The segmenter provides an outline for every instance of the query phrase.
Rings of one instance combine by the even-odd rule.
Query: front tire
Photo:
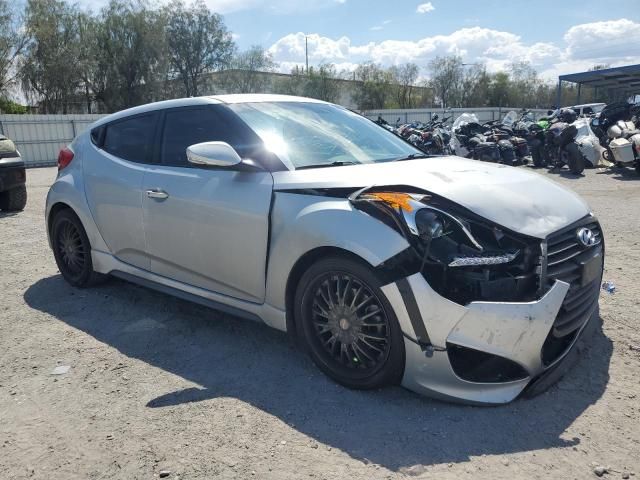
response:
[[[353,389],[371,389],[399,383],[402,377],[405,359],[404,340],[395,314],[385,295],[380,289],[381,283],[371,268],[365,264],[347,257],[335,256],[321,260],[314,264],[302,275],[296,292],[294,312],[299,339],[316,365],[327,375],[338,383]]]
[[[27,200],[27,191],[25,185],[22,185],[0,193],[0,210],[7,211],[21,211],[25,208]]]
[[[84,229],[78,217],[69,208],[58,212],[52,220],[50,233],[55,260],[59,270],[66,281],[73,286],[83,288],[96,284],[103,279],[103,275],[99,274],[93,270],[91,255],[91,245]]]

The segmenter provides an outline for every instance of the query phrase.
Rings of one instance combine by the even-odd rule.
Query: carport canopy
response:
[[[568,82],[578,84],[578,99],[577,103],[580,103],[581,86],[586,86],[594,88],[601,91],[607,91],[613,96],[620,99],[628,97],[640,93],[640,64],[603,69],[563,75],[559,76],[557,96],[557,105],[562,106],[562,86],[563,82]]]

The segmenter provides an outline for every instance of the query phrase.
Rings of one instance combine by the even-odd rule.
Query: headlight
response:
[[[416,232],[421,239],[433,239],[441,237],[445,231],[445,223],[436,212],[426,208],[422,208],[416,212],[414,220],[415,220],[415,224]]]
[[[502,264],[512,262],[518,255],[520,251],[488,251],[473,235],[467,222],[443,210],[428,204],[430,195],[392,192],[366,192],[359,196],[358,200],[369,201],[383,204],[395,211],[401,218],[408,231],[418,240],[418,246],[423,250],[423,254],[448,267],[467,267]]]

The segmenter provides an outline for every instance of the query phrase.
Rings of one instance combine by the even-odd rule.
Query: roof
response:
[[[640,91],[640,64],[632,65],[568,74],[559,76],[559,82],[563,81],[575,83],[592,87],[614,89],[625,89],[631,91]]]
[[[318,103],[327,103],[320,100],[310,98],[284,95],[268,94],[231,94],[227,95],[223,95],[192,97],[161,101],[138,106],[123,110],[106,116],[96,121],[93,125],[96,126],[121,118],[162,109],[190,106],[225,103],[226,104],[231,104],[257,102],[295,102]]]
[[[318,103],[327,103],[320,100],[311,98],[295,96],[272,94],[227,94],[223,95],[215,95],[208,97],[230,105],[232,103],[267,102],[295,102]]]

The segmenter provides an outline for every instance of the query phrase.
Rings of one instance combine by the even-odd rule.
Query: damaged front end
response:
[[[571,225],[544,240],[520,234],[491,223],[460,206],[428,192],[398,186],[381,188],[369,187],[352,193],[349,198],[355,207],[372,215],[404,235],[411,247],[376,267],[386,285],[382,288],[395,310],[404,333],[407,356],[403,385],[413,390],[444,398],[476,403],[500,404],[511,401],[532,383],[556,366],[573,346],[597,307],[597,284],[602,273],[603,241],[597,222],[591,217],[582,220],[579,225]],[[599,240],[586,248],[575,242],[575,229],[591,227]],[[549,258],[548,247],[553,250]]]
[[[539,294],[539,269],[541,252],[539,239],[520,235],[488,222],[469,211],[444,199],[431,194],[416,192],[394,192],[386,190],[371,188],[360,190],[349,197],[354,206],[376,217],[401,233],[411,246],[410,250],[382,264],[378,269],[407,276],[417,272],[421,272],[434,290],[444,297],[462,305],[474,301],[530,301]]]

